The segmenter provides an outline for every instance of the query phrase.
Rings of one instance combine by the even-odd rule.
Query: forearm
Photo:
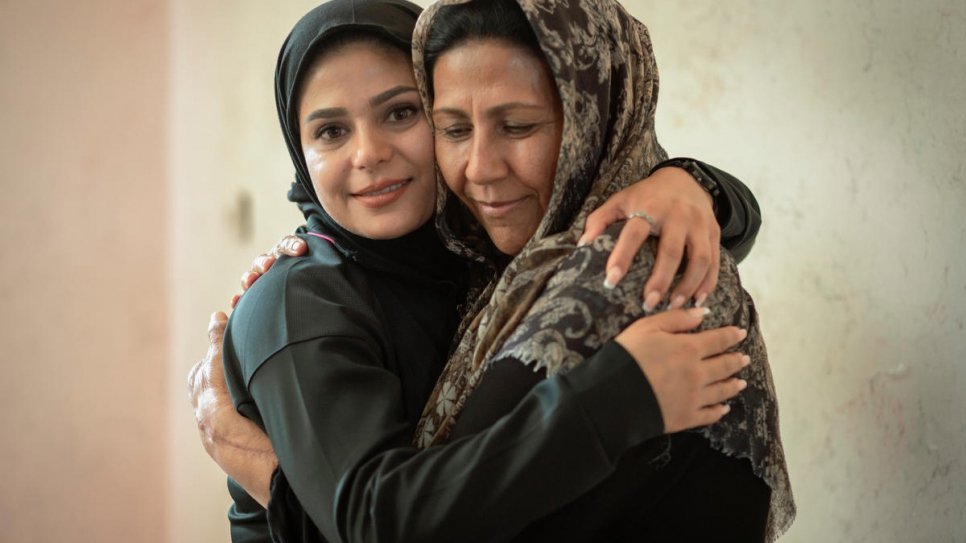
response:
[[[721,245],[730,251],[740,261],[750,252],[761,225],[761,215],[758,203],[750,189],[734,176],[709,164],[690,158],[676,157],[657,164],[651,171],[651,175],[669,168],[678,168],[689,178],[704,189],[708,202],[712,204],[721,234]]]
[[[762,223],[760,207],[752,191],[737,178],[727,172],[705,163],[699,162],[702,171],[712,177],[720,189],[715,201],[716,217],[721,228],[721,244],[730,251],[735,258],[739,262],[749,254],[754,244]]]
[[[205,450],[224,472],[237,482],[260,504],[265,507],[269,501],[271,476],[278,463],[273,447],[266,434],[252,421],[239,415],[232,407],[227,406],[216,411],[200,423],[199,429]]]

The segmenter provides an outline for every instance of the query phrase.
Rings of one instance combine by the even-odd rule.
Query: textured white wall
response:
[[[758,302],[781,402],[784,438],[800,513],[785,541],[963,541],[966,536],[966,363],[964,254],[966,194],[966,2],[944,0],[812,1],[668,2],[628,0],[627,7],[650,26],[663,79],[658,117],[659,136],[671,154],[693,154],[731,170],[752,186],[763,208],[764,226],[754,253],[742,267],[745,283]]]

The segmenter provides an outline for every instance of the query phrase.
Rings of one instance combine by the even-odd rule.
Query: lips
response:
[[[481,213],[489,218],[496,219],[504,218],[511,213],[523,202],[529,197],[525,196],[516,199],[508,200],[481,201],[477,200],[476,203]]]
[[[412,177],[400,180],[385,180],[368,186],[362,190],[351,194],[355,199],[365,206],[373,208],[382,207],[391,204],[400,198],[404,193],[413,180]]]

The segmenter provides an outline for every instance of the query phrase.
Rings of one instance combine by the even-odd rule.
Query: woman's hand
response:
[[[224,377],[221,352],[227,317],[223,312],[213,314],[208,328],[209,346],[206,356],[190,370],[188,378],[188,392],[193,408],[202,443],[207,453],[227,474],[233,478],[257,501],[265,508],[269,500],[271,476],[277,466],[277,459],[270,441],[265,433],[251,421],[238,414],[231,400]]]
[[[307,249],[306,243],[300,238],[291,234],[282,238],[270,251],[255,258],[252,262],[250,270],[244,273],[241,278],[242,293],[234,295],[230,302],[230,307],[234,309],[243,293],[248,290],[260,276],[267,272],[281,255],[285,255],[296,257],[304,255]]]
[[[687,333],[699,325],[707,311],[706,307],[686,310],[673,310],[637,320],[614,339],[633,356],[648,379],[660,407],[666,433],[672,433],[717,422],[731,409],[723,402],[735,396],[748,385],[744,380],[736,378],[734,374],[747,366],[750,360],[745,354],[724,352],[746,338],[747,332],[736,327],[726,327],[694,333]]]
[[[643,181],[634,184],[613,195],[589,216],[579,244],[589,243],[615,222],[627,220],[607,264],[607,285],[613,287],[625,276],[634,257],[650,234],[660,235],[657,257],[653,271],[644,288],[644,306],[647,311],[654,310],[665,296],[686,252],[688,256],[686,271],[670,297],[670,310],[682,307],[693,297],[696,306],[701,306],[717,282],[721,231],[714,214],[711,196],[701,187],[687,171],[676,167],[667,167],[659,169]],[[644,212],[647,218],[627,218],[637,212]]]

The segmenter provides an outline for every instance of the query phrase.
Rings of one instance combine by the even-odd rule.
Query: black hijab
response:
[[[322,207],[312,184],[302,152],[296,98],[300,82],[317,54],[320,43],[338,33],[356,30],[375,35],[408,51],[416,21],[422,8],[405,0],[332,0],[314,8],[298,21],[281,48],[276,67],[275,88],[277,110],[284,138],[294,165],[296,179],[288,195],[289,200],[297,203],[305,216],[310,230],[321,232],[334,239],[337,247],[346,257],[368,268],[421,281],[445,279],[458,272],[459,260],[444,249],[436,234],[431,220],[413,232],[393,240],[374,240],[354,234],[335,221]]]

